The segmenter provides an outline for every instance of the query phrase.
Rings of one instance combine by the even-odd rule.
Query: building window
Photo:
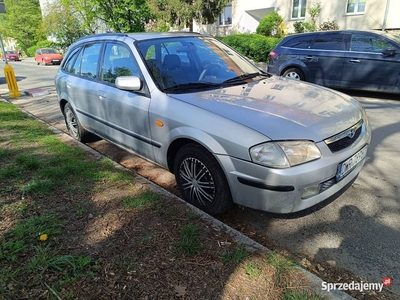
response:
[[[292,19],[296,19],[305,18],[307,0],[293,0],[292,3]]]
[[[223,10],[221,15],[219,17],[219,21],[218,25],[231,25],[232,23],[232,6],[225,6]]]
[[[353,13],[363,13],[365,10],[366,0],[348,0],[347,4],[346,13],[350,14]]]

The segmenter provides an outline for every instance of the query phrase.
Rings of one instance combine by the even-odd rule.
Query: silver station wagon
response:
[[[366,113],[360,103],[348,95],[311,84],[270,75],[261,71],[244,57],[214,38],[194,33],[137,33],[133,34],[102,34],[85,37],[70,46],[55,78],[58,100],[71,136],[84,143],[94,134],[167,169],[174,174],[182,196],[186,201],[213,215],[225,212],[234,204],[277,213],[290,213],[306,209],[335,196],[354,181],[364,164],[371,133]]]

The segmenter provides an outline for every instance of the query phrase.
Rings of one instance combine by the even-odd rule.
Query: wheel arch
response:
[[[176,156],[179,150],[183,147],[189,144],[195,144],[203,148],[215,157],[215,156],[212,150],[205,146],[206,145],[198,140],[186,137],[181,137],[176,139],[169,145],[167,152],[167,162],[168,168],[171,173],[174,173],[174,165]]]
[[[66,99],[62,98],[63,99],[59,100],[59,103],[60,109],[63,115],[64,115],[64,112],[65,106],[68,102],[69,103]]]
[[[280,76],[282,76],[286,70],[290,69],[291,68],[296,68],[300,70],[303,74],[305,78],[305,81],[308,81],[308,72],[309,70],[307,66],[301,61],[297,59],[296,60],[290,61],[284,63],[280,66],[279,75]]]

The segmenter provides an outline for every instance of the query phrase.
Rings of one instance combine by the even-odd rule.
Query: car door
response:
[[[309,77],[308,81],[321,85],[335,87],[340,85],[345,57],[345,46],[344,33],[340,32],[325,32],[320,34],[314,42],[310,45],[305,54],[300,57],[300,58],[308,68],[309,72]]]
[[[116,78],[120,76],[137,76],[143,80],[143,78],[136,60],[130,48],[126,44],[117,42],[106,42],[101,65],[100,79],[102,84],[96,91],[96,98],[102,108],[104,126],[101,133],[104,137],[151,160],[155,158],[151,138],[148,114],[150,100],[149,93],[128,91],[118,89],[115,85]]]
[[[98,73],[98,61],[101,53],[102,43],[98,42],[99,43],[91,43],[87,44],[81,49],[71,67],[69,67],[71,76],[66,77],[65,82],[67,92],[70,96],[70,100],[72,103],[80,121],[84,127],[93,132],[98,132],[103,125],[101,121],[101,117],[102,113],[98,104],[97,88],[99,88]]]
[[[346,88],[367,89],[381,91],[399,91],[400,63],[400,48],[394,43],[385,37],[377,34],[366,32],[358,32],[351,35],[350,50],[346,53],[346,59],[343,73],[341,87]],[[381,52],[385,49],[392,49],[397,51],[392,55],[386,55]]]

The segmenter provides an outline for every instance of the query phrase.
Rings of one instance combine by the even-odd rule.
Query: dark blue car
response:
[[[340,31],[333,31],[315,32],[289,35],[282,40],[270,54],[270,59],[268,71],[273,74],[310,82],[334,88],[378,91],[392,93],[400,93],[400,37],[395,35],[377,31],[338,30]]]

